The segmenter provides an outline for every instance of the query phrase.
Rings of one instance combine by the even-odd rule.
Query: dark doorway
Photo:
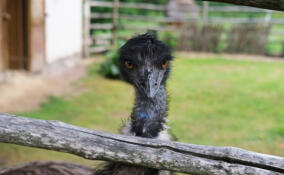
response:
[[[7,62],[7,68],[12,69],[27,69],[28,67],[28,38],[28,20],[28,9],[27,1],[29,0],[6,0],[6,9],[4,9],[6,14],[6,19],[4,22],[5,27],[4,28],[5,42],[7,45],[6,49],[7,49],[7,58],[6,64]]]

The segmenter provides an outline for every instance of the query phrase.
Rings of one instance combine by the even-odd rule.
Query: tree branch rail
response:
[[[277,175],[284,174],[284,158],[275,156],[252,152],[238,148],[230,147],[221,147],[197,145],[143,138],[114,134],[92,130],[63,123],[58,121],[50,121],[40,120],[17,116],[8,114],[0,113],[0,142],[8,143],[63,152],[73,154],[87,159],[96,160],[102,160],[118,162],[135,165],[186,173],[201,175],[207,174],[212,175],[233,175],[237,174]]]

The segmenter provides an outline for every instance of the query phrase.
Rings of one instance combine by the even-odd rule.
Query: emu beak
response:
[[[152,68],[145,68],[141,70],[138,75],[139,78],[136,79],[139,80],[134,82],[136,83],[134,83],[137,88],[142,95],[148,98],[152,98],[155,97],[155,96],[159,90],[161,85],[161,83],[164,77],[165,70],[163,71],[158,69]]]
[[[160,74],[158,73],[160,72],[154,72],[149,74],[147,79],[145,83],[146,86],[144,90],[147,97],[149,98],[153,98],[155,96],[159,89],[160,85],[160,81],[162,78]]]
[[[153,98],[155,95],[157,91],[157,88],[154,87],[150,81],[148,81],[147,84],[146,90],[146,94],[148,98]]]

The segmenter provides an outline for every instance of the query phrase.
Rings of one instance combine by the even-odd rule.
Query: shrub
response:
[[[197,46],[196,50],[199,51],[208,52],[212,52],[216,53],[218,52],[219,44],[220,43],[223,31],[223,27],[219,25],[209,24],[205,25],[204,24],[197,36],[199,39],[196,40]]]
[[[209,24],[205,25],[199,25],[196,23],[191,23],[187,24],[183,24],[180,36],[178,40],[177,49],[183,51],[193,51],[214,52],[218,52],[219,44],[221,41],[222,34],[223,32],[223,28],[222,26]]]
[[[115,78],[113,79],[119,78],[118,60],[119,56],[118,52],[116,50],[112,49],[108,51],[105,56],[105,60],[101,65],[99,71],[100,74],[108,78]]]
[[[195,42],[199,39],[196,35],[198,32],[199,34],[199,26],[195,23],[186,23],[181,26],[181,31],[178,39],[177,50],[182,51],[188,51],[195,50],[197,42]]]
[[[108,78],[118,79],[120,74],[118,65],[119,53],[116,48],[111,48],[105,55],[105,60],[100,66],[99,73],[104,76]],[[118,43],[119,47],[120,47],[126,42],[123,40],[119,40]]]
[[[259,54],[265,54],[266,46],[270,29],[270,26],[269,26],[251,24],[249,25],[239,25],[234,27],[230,30],[228,34],[227,41],[228,47],[227,45],[226,51],[232,53],[238,53]]]
[[[162,32],[160,36],[160,39],[168,45],[173,49],[175,49],[177,45],[178,39],[178,37],[176,33],[167,31],[166,32]]]

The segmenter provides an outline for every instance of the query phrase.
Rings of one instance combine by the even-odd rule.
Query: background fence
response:
[[[227,5],[225,6],[221,3],[213,3],[196,1],[193,5],[188,5],[183,8],[173,10],[169,3],[160,4],[119,2],[119,0],[107,1],[96,1],[86,0],[85,5],[85,54],[95,53],[107,51],[113,45],[117,45],[135,34],[145,32],[148,30],[158,31],[158,37],[166,42],[171,46],[178,50],[189,50],[209,52],[220,52],[243,53],[261,54],[282,56],[284,52],[284,13],[276,11],[260,9],[249,7]],[[178,17],[172,17],[170,13],[177,13],[178,10]]]

